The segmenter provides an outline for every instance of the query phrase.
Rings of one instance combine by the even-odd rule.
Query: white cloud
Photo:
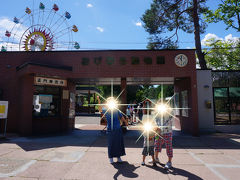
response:
[[[136,24],[135,25],[139,27],[142,27],[142,23],[139,21],[134,23]]]
[[[0,47],[4,46],[7,47],[8,50],[13,51],[18,51],[19,49],[19,45],[20,39],[27,28],[27,27],[19,23],[20,24],[16,24],[7,17],[1,17],[0,20],[0,31],[1,37],[0,42],[1,40]],[[5,35],[6,30],[7,30],[12,33],[11,34],[10,38],[7,38]]]
[[[214,34],[208,33],[201,42],[202,45],[205,46],[208,44],[206,43],[213,43],[219,40],[226,42],[230,42],[230,41],[235,43],[239,41],[240,39],[239,37],[233,37],[232,34],[230,34],[224,37],[224,39],[219,37],[218,36]]]
[[[92,4],[88,3],[87,6],[87,8],[92,8],[94,6]]]
[[[4,43],[0,43],[0,51],[3,45],[7,50],[8,51],[19,51],[19,44],[10,43],[2,42]]]
[[[240,39],[239,37],[233,37],[232,34],[228,34],[230,35],[225,36],[224,40],[225,38],[225,42],[226,41],[238,42]]]
[[[96,28],[99,32],[103,32],[104,30],[104,28],[100,27],[96,27]]]
[[[5,35],[6,30],[11,31],[12,36],[10,37],[14,39],[12,40],[19,41],[24,32],[26,31],[27,27],[19,23],[20,24],[16,24],[8,18],[4,17],[5,18],[0,18],[0,33]]]
[[[208,33],[207,36],[206,34],[204,38],[201,42],[201,44],[204,46],[206,46],[207,43],[213,43],[217,41],[218,40],[223,40],[223,39],[214,34]]]

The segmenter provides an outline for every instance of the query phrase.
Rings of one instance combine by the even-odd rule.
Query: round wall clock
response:
[[[187,65],[188,61],[188,59],[186,55],[182,54],[178,54],[175,58],[175,64],[179,67],[185,67]]]

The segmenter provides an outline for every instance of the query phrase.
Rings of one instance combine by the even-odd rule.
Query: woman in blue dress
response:
[[[128,125],[128,123],[127,121],[121,113],[116,109],[110,110],[106,113],[107,110],[106,107],[103,107],[99,106],[99,111],[104,114],[107,120],[107,126],[108,144],[108,155],[110,163],[113,163],[113,158],[115,157],[117,158],[117,162],[122,162],[121,156],[126,155],[125,150],[124,142],[123,138],[122,129],[120,123],[120,121],[125,122],[126,125]],[[102,104],[101,103],[99,96],[97,96],[98,104]]]

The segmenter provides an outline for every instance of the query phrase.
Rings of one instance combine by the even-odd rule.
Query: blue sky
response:
[[[150,7],[151,0],[40,0],[9,0],[2,2],[0,8],[0,42],[4,41],[4,35],[7,27],[9,30],[11,24],[6,19],[11,20],[15,17],[22,17],[25,13],[25,9],[27,6],[32,9],[37,9],[40,2],[44,3],[47,9],[51,9],[53,4],[56,3],[59,7],[59,13],[62,14],[66,11],[70,12],[72,17],[68,22],[71,25],[76,24],[79,30],[77,33],[73,33],[73,41],[78,41],[82,49],[145,49],[147,44],[149,35],[145,31],[141,23],[140,18],[145,11]],[[213,37],[225,39],[226,35],[228,38],[239,37],[239,33],[232,29],[225,30],[225,25],[221,23],[209,24],[206,32],[202,35],[201,39]],[[180,48],[194,48],[194,38],[193,34],[180,33]],[[209,0],[208,5],[212,8],[216,8],[219,0]],[[24,19],[23,24],[25,28],[29,26],[29,21]],[[24,31],[19,30],[20,35]],[[47,18],[47,12],[44,17]],[[34,8],[32,8],[34,4]]]

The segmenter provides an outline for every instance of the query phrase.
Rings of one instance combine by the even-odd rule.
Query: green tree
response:
[[[210,39],[204,44],[212,49],[209,50],[206,50],[205,53],[206,53],[205,58],[209,67],[213,69],[220,70],[240,70],[240,55],[239,57],[240,51],[240,37],[239,39],[234,41],[232,40],[224,41],[220,40],[216,41],[216,39]]]
[[[219,4],[217,9],[215,11],[211,10],[207,11],[207,12],[205,15],[207,21],[211,23],[215,23],[221,21],[223,21],[227,26],[226,30],[227,29],[231,28],[229,27],[236,29],[239,33],[240,29],[240,1],[238,0],[221,0],[222,3]]]
[[[145,30],[150,34],[148,48],[154,49],[167,48],[178,48],[178,35],[179,29],[187,33],[194,33],[195,37],[195,41],[196,51],[199,61],[200,65],[202,69],[207,69],[206,62],[204,58],[204,55],[202,51],[200,38],[200,34],[203,33],[206,27],[206,22],[202,19],[200,15],[208,11],[208,9],[205,4],[206,0],[153,0],[150,9],[146,10],[141,19],[143,20]],[[168,35],[170,31],[173,34]]]
[[[127,88],[127,103],[132,103],[136,100],[137,100],[141,99],[142,95],[138,94],[137,93],[140,88],[141,90],[141,86],[139,85],[128,85]]]
[[[157,86],[149,85],[142,85],[144,86],[140,86],[140,87],[136,93],[136,98],[137,102],[140,102],[146,99],[147,98],[152,100],[156,100],[161,98],[161,92],[163,89],[163,98],[169,97],[173,96],[174,92],[174,90],[173,85],[163,85],[163,88],[161,85]]]

